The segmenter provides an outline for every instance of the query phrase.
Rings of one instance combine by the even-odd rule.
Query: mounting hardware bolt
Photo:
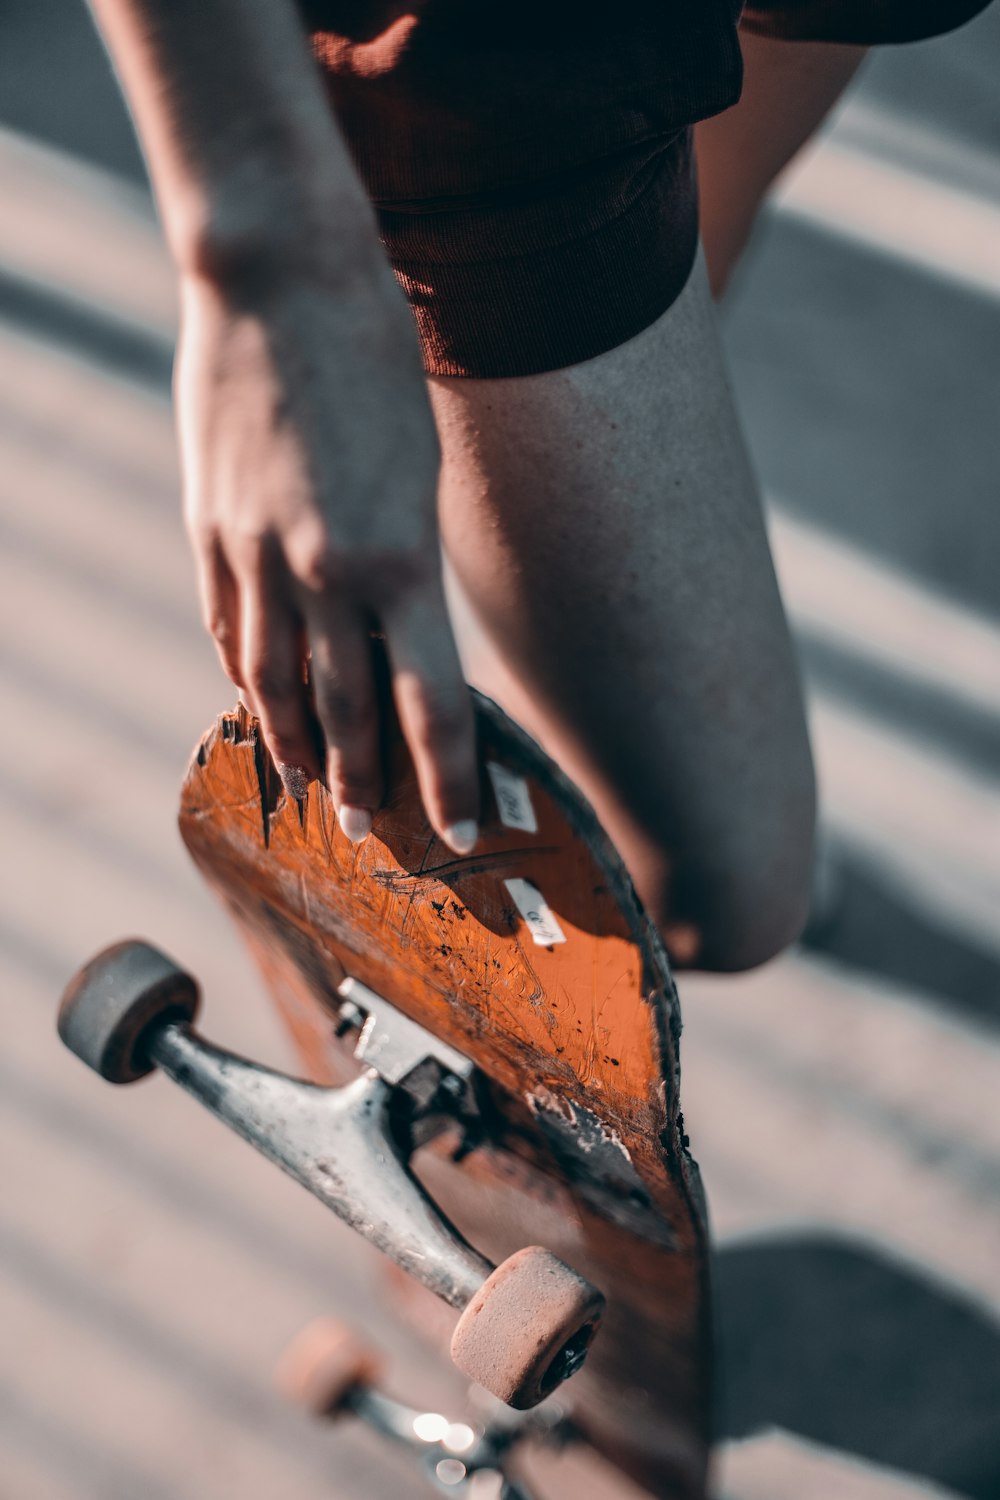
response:
[[[340,1038],[353,1030],[361,1030],[365,1021],[365,1015],[353,1001],[344,1000],[339,1007],[339,1017],[335,1029],[335,1037]]]

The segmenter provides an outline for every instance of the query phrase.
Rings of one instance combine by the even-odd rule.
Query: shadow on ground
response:
[[[815,907],[801,942],[807,951],[843,963],[942,1002],[947,1009],[980,1021],[1000,1026],[1000,954],[949,926],[945,919],[921,906],[885,867],[843,842],[832,841],[824,851],[831,867],[831,894]]]
[[[867,1247],[829,1236],[807,1234],[722,1248],[716,1258],[715,1275],[722,1376],[718,1429],[721,1437],[740,1438],[774,1427],[875,1463],[929,1479],[975,1500],[995,1500],[1000,1491],[1000,1327],[971,1301]]]

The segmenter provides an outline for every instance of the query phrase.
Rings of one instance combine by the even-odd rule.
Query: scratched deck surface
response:
[[[185,856],[175,832],[176,793],[193,743],[230,697],[197,624],[191,572],[178,518],[176,469],[165,394],[143,384],[142,345],[89,344],[86,326],[54,318],[44,337],[27,325],[0,330],[0,440],[3,444],[0,591],[6,649],[0,671],[0,791],[7,862],[2,895],[4,1045],[0,1057],[3,1204],[0,1208],[0,1495],[5,1500],[248,1500],[386,1499],[419,1490],[406,1468],[355,1430],[320,1436],[269,1394],[267,1370],[287,1337],[317,1312],[350,1313],[385,1334],[385,1319],[350,1237],[299,1191],[159,1079],[120,1093],[103,1087],[56,1044],[55,997],[75,964],[113,936],[147,932],[203,977],[211,1026],[221,1041],[280,1066],[292,1061],[249,962]],[[797,954],[746,979],[685,982],[684,1105],[726,1255],[747,1239],[806,1227],[891,1253],[941,1291],[958,1291],[994,1321],[1000,1308],[1000,1047],[994,1032],[934,991]],[[897,724],[822,690],[813,702],[829,814],[842,826],[870,832],[869,870],[899,876],[900,904],[924,913],[927,963],[953,943],[996,969],[998,787],[995,774],[904,735]],[[44,281],[155,327],[169,323],[169,285],[154,235],[120,206],[47,159],[17,157],[48,246]],[[807,1494],[874,1500],[928,1493],[920,1483],[775,1433],[726,1451],[720,1489],[737,1500],[779,1500]],[[996,1494],[963,1413],[945,1400],[962,1379],[988,1381],[994,1343],[969,1341],[957,1313],[936,1346],[965,1356],[942,1370],[933,1405],[894,1408],[893,1420],[913,1451],[947,1414],[956,1451],[971,1454],[966,1493]],[[861,608],[881,586],[824,547],[810,593],[811,627],[835,640],[867,634]],[[747,1285],[742,1353],[764,1332],[751,1316],[785,1294],[792,1278],[778,1274]],[[932,636],[954,683],[961,683],[979,636],[949,615],[955,631]],[[431,1403],[444,1398],[409,1346],[396,1371]],[[918,1319],[888,1329],[913,1369],[927,1361]],[[109,272],[99,251],[104,236],[130,235],[131,256]],[[72,233],[76,212],[101,228],[83,285],[83,240]],[[859,1378],[858,1365],[828,1393],[846,1428],[857,1433],[836,1397]],[[787,1390],[761,1416],[789,1425]],[[957,402],[952,418],[967,447],[978,439]],[[18,245],[3,243],[4,265],[25,269]],[[903,644],[926,617],[899,616]],[[816,1378],[790,1357],[784,1352],[798,1387]],[[778,527],[798,562],[814,555]],[[133,370],[127,381],[98,362]],[[910,399],[900,367],[898,402]]]
[[[483,765],[481,837],[471,856],[457,857],[439,841],[424,815],[413,765],[397,725],[384,736],[386,792],[369,840],[357,848],[341,833],[325,789],[315,783],[301,802],[287,798],[246,711],[223,716],[203,742],[184,783],[181,832],[195,860],[243,926],[315,1082],[341,1082],[350,1048],[332,1037],[343,974],[364,984],[474,1061],[484,1083],[482,1136],[456,1157],[454,1139],[432,1151],[431,1191],[446,1213],[494,1263],[527,1244],[541,1242],[598,1286],[607,1298],[602,1330],[582,1372],[565,1395],[599,1447],[656,1495],[703,1500],[710,1419],[710,1332],[706,1227],[696,1169],[685,1147],[677,1086],[677,1001],[663,946],[635,898],[625,870],[589,808],[552,763],[486,699],[477,700],[478,741]]]

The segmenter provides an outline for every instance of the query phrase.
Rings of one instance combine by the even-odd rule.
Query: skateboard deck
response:
[[[707,1232],[703,1196],[679,1108],[679,1005],[663,945],[636,897],[623,865],[582,796],[543,752],[492,703],[475,694],[482,782],[482,837],[471,855],[457,856],[437,839],[423,812],[412,764],[398,728],[389,726],[385,748],[386,794],[370,837],[356,846],[342,834],[326,789],[315,782],[302,802],[286,796],[252,717],[242,708],[221,717],[196,752],[183,788],[179,825],[190,854],[241,927],[313,1082],[340,1085],[359,1074],[350,1037],[339,1036],[344,975],[359,982],[474,1063],[479,1109],[417,1151],[412,1168],[432,1197],[475,1248],[496,1262],[527,1244],[542,1244],[591,1281],[606,1297],[605,1318],[581,1370],[561,1390],[586,1441],[658,1500],[699,1500],[705,1493],[709,1443],[711,1360]]]

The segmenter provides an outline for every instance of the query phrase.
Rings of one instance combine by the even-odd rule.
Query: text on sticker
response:
[[[545,947],[565,942],[566,938],[554,914],[537,888],[530,882],[523,879],[507,879],[504,883],[513,900],[518,911],[528,927],[534,943]]]
[[[487,762],[487,770],[493,789],[501,822],[504,826],[532,833],[537,833],[537,823],[527,783],[523,778],[494,762]]]

